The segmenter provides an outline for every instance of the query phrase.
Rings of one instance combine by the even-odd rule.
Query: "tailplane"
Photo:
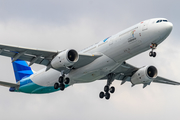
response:
[[[31,68],[32,67],[29,67],[26,61],[22,60],[18,60],[20,59],[17,60],[13,62],[12,61],[15,76],[16,82],[20,81],[22,78],[27,77],[28,77],[33,74],[33,72]]]

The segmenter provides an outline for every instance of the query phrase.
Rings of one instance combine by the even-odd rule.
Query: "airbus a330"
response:
[[[104,90],[100,92],[99,97],[109,99],[111,94],[115,92],[115,87],[111,86],[112,82],[115,80],[121,81],[121,85],[126,82],[130,82],[133,86],[138,84],[142,84],[144,89],[148,84],[149,86],[152,82],[161,83],[175,85],[180,85],[180,83],[158,76],[158,72],[155,66],[150,65],[138,68],[125,62],[127,60],[145,51],[150,50],[149,55],[151,57],[156,57],[156,53],[155,51],[156,47],[168,37],[171,32],[173,28],[173,24],[164,18],[156,18],[143,21],[123,31],[109,37],[93,45],[78,52],[73,49],[68,49],[61,51],[54,51],[35,49],[23,47],[16,46],[12,45],[0,44],[0,55],[6,56],[11,58],[15,75],[16,83],[11,83],[3,81],[0,81],[0,85],[4,86],[9,87],[11,92],[20,92],[34,94],[39,94],[55,92],[60,90],[62,91],[73,84],[84,83],[92,82],[98,80],[107,80],[107,84],[104,86]],[[34,64],[40,64],[46,66],[45,68],[37,72],[33,71],[30,66]]]

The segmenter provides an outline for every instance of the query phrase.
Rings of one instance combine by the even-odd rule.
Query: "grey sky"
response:
[[[146,0],[138,0],[134,1],[130,0],[123,1],[119,0],[100,0],[96,1],[86,0],[60,0],[62,1],[54,0],[0,0],[0,43],[22,46],[27,47],[51,50],[61,50],[69,48],[80,50],[124,29],[144,20],[157,17],[163,17],[168,19],[173,23],[174,27],[172,33],[157,49],[157,58],[150,58],[147,51],[127,61],[128,62],[139,67],[146,65],[155,65],[158,69],[159,75],[180,82],[179,74],[180,62],[180,51],[179,30],[180,32],[179,13],[180,9],[179,6],[180,2],[176,0],[167,1],[161,0],[158,1],[154,0],[144,1]],[[98,99],[99,92],[102,91],[106,81],[96,81],[96,82],[84,84],[79,84],[68,87],[64,92],[60,91],[55,93],[43,95],[32,95],[20,93],[10,93],[6,87],[0,87],[0,118],[9,120],[12,119],[25,119],[27,120],[36,119],[50,120],[55,119],[69,120],[76,119],[81,120],[104,119],[102,120],[117,119],[129,120],[133,119],[144,120],[160,119],[167,120],[171,119],[175,120],[179,120],[180,102],[180,86],[174,86],[158,84],[153,83],[144,89],[142,89],[142,85],[138,85],[132,88],[130,83],[126,83],[121,87],[119,81],[116,81],[112,84],[116,87],[116,91],[111,97],[110,101]],[[14,75],[11,64],[10,58],[0,56],[0,80],[15,82]],[[43,66],[37,65],[33,65],[33,69],[36,70],[43,68]]]

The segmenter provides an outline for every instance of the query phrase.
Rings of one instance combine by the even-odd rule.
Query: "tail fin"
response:
[[[14,72],[16,80],[16,82],[17,82],[22,79],[22,78],[27,77],[33,74],[33,72],[31,68],[32,67],[29,67],[26,61],[22,60],[18,60],[20,59],[17,60],[12,63],[13,65]]]

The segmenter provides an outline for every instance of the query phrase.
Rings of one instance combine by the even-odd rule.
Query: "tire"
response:
[[[65,79],[64,83],[67,84],[69,84],[70,80],[69,78],[65,78]]]
[[[65,85],[64,84],[60,84],[60,90],[64,91],[63,90],[65,89]]]
[[[110,98],[110,94],[108,93],[109,92],[105,93],[105,98],[108,100]]]
[[[115,91],[115,87],[112,86],[110,89],[110,93],[114,93]]]
[[[149,52],[149,56],[152,57],[153,56],[153,52],[151,52],[153,51]]]
[[[156,57],[156,52],[153,52],[153,57]]]
[[[55,83],[54,85],[54,89],[58,89],[59,87],[59,83]]]
[[[59,78],[59,83],[61,83],[61,85],[64,81],[64,79],[61,75]]]
[[[105,96],[104,92],[100,92],[99,96],[101,99]]]
[[[104,88],[104,91],[107,92],[109,91],[109,86],[106,85]]]

